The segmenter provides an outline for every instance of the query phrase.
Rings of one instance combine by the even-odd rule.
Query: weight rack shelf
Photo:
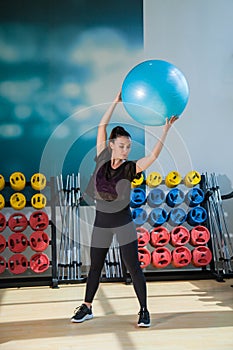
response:
[[[4,187],[1,192],[5,199],[5,207],[0,211],[5,217],[7,222],[6,227],[0,234],[5,237],[7,244],[5,250],[0,255],[6,260],[6,267],[4,272],[0,274],[0,288],[20,287],[41,286],[49,286],[54,288],[58,286],[57,275],[57,265],[56,263],[57,259],[56,236],[56,214],[55,210],[56,196],[55,181],[52,176],[49,181],[47,181],[45,188],[39,191],[32,189],[30,181],[26,181],[24,189],[17,191],[11,188],[10,182],[6,181]],[[37,211],[41,211],[46,213],[48,218],[48,226],[44,231],[49,238],[49,242],[47,248],[43,251],[41,253],[46,255],[49,261],[44,272],[42,267],[42,272],[39,273],[32,270],[30,264],[30,258],[36,254],[41,254],[31,249],[29,242],[29,237],[35,231],[30,227],[29,220],[31,215]],[[24,255],[27,260],[26,269],[24,273],[16,274],[11,272],[8,267],[9,259],[19,253],[11,251],[9,248],[8,238],[14,233],[9,227],[8,220],[12,214],[19,214],[21,213],[27,217],[27,227],[22,233],[26,236],[28,241],[26,249],[20,253]],[[26,200],[26,204],[23,208],[19,210],[12,208],[9,198],[15,192],[24,193]],[[47,199],[46,207],[39,209],[32,207],[30,198],[37,193],[41,193],[45,195]]]

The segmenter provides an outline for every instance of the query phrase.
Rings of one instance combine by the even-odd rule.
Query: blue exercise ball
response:
[[[166,117],[171,118],[173,115],[180,116],[187,104],[189,96],[189,88],[185,77],[181,71],[177,67],[172,64],[162,60],[147,60],[135,66],[126,76],[122,85],[122,101],[126,110],[133,119],[142,124],[145,125],[157,126],[164,125],[166,121]]]

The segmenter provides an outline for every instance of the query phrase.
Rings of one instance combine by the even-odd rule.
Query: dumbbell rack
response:
[[[57,276],[56,237],[56,208],[55,204],[56,200],[55,187],[55,180],[52,176],[49,181],[47,181],[46,186],[43,190],[39,191],[32,189],[30,181],[26,181],[25,188],[21,191],[26,198],[26,204],[24,208],[20,210],[16,210],[12,208],[9,200],[11,195],[16,191],[12,189],[9,182],[5,181],[5,186],[1,192],[5,199],[5,206],[0,212],[6,217],[6,227],[0,234],[4,236],[6,241],[6,247],[4,251],[0,253],[0,255],[6,260],[6,267],[4,272],[0,274],[0,288],[19,287],[29,286],[47,285],[54,288],[58,286]],[[29,225],[29,221],[31,214],[39,210],[46,212],[49,219],[48,226],[45,230],[49,238],[49,244],[45,251],[42,252],[49,258],[49,265],[47,269],[39,273],[32,270],[30,266],[30,259],[37,251],[32,250],[29,241],[29,237],[34,231]],[[9,229],[8,220],[13,213],[21,213],[25,215],[28,221],[28,224],[23,233],[28,239],[28,244],[26,248],[22,253],[27,258],[27,267],[24,273],[17,274],[13,273],[9,270],[8,265],[9,258],[16,254],[9,249],[8,242],[9,237],[13,232]],[[46,196],[47,202],[46,207],[41,209],[36,209],[31,206],[31,197],[36,193],[42,193]]]
[[[171,263],[167,266],[163,268],[158,268],[154,267],[151,263],[143,269],[146,279],[151,281],[156,280],[201,279],[205,279],[217,277],[214,258],[208,265],[200,267],[195,266],[191,263],[181,268],[176,267]],[[209,208],[205,199],[199,206],[204,208],[205,211],[206,209],[207,215],[206,219],[201,225],[210,230],[209,211],[208,213]],[[193,187],[199,188],[205,193],[206,190],[205,185],[206,180],[205,175],[201,175],[201,179],[198,185]],[[180,184],[176,187],[182,190],[185,194],[192,189],[186,186],[182,178]],[[165,180],[162,180],[160,185],[158,187],[167,194],[171,189],[166,186]],[[176,226],[170,224],[168,219],[162,226],[166,227],[170,233]],[[129,275],[122,264],[123,268],[123,275],[126,282],[130,284],[131,280]],[[213,253],[213,241],[212,236],[205,246]],[[154,228],[147,220],[142,226],[149,232]],[[147,186],[145,179],[143,182],[138,188],[142,188],[145,192],[152,189]],[[144,209],[149,213],[153,208],[150,207],[147,202],[141,206]],[[189,231],[194,227],[186,221],[182,225]],[[185,202],[176,207],[183,207],[184,211],[188,211],[190,209]],[[145,247],[151,254],[155,248],[151,246],[149,242]],[[188,242],[184,247],[188,248],[191,252],[195,247]],[[166,244],[166,248],[167,248],[172,252],[174,249],[170,242]],[[167,211],[172,210],[165,202],[164,206]],[[108,279],[104,274],[101,279],[104,281]],[[108,280],[114,281],[114,275],[111,275],[111,278]],[[113,266],[115,261],[112,261]]]
[[[147,280],[166,280],[189,279],[202,279],[213,278],[213,273],[214,265],[212,260],[207,266],[200,267],[196,267],[191,263],[186,266],[177,268],[170,263],[169,265],[163,268],[156,268],[151,264],[143,269]],[[179,189],[186,195],[191,188],[186,187],[182,179],[180,183],[177,187]],[[161,225],[164,227],[171,233],[176,226],[168,221]],[[166,185],[165,180],[163,180],[159,186],[164,192],[167,195],[172,188],[168,188]],[[205,179],[203,174],[200,182],[196,187],[204,190],[204,185]],[[180,208],[187,212],[190,208],[183,202],[175,208]],[[186,221],[180,225],[186,228],[190,231],[193,227]],[[148,221],[143,225],[150,232],[154,228]],[[210,225],[209,224],[208,215],[206,219],[201,225],[202,225],[209,229]],[[165,247],[172,252],[174,249],[170,242],[165,245]],[[149,207],[147,203],[143,206],[148,213],[154,208]],[[152,253],[155,248],[150,245],[150,243],[145,247]],[[164,208],[168,213],[173,209],[165,203]],[[194,249],[189,242],[183,246],[186,247],[191,251]],[[210,239],[207,244],[211,252],[212,250],[212,242]],[[199,206],[203,207],[207,210],[204,200]]]

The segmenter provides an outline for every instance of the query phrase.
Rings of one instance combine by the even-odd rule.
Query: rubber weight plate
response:
[[[187,187],[193,187],[200,183],[201,179],[201,176],[199,172],[194,170],[189,172],[185,175],[184,179],[184,183],[186,186]]]
[[[152,188],[155,187],[159,186],[162,182],[162,177],[160,173],[156,172],[153,172],[149,173],[146,179],[146,184],[150,187]]]
[[[10,203],[13,209],[18,210],[20,210],[24,208],[26,204],[26,200],[25,196],[21,193],[17,192],[17,193],[12,194],[10,198]]]
[[[18,191],[20,191],[24,189],[26,184],[26,179],[23,173],[19,172],[15,172],[10,175],[10,184],[13,190]]]
[[[39,190],[37,191],[43,190],[46,186],[46,178],[44,174],[40,173],[34,173],[36,174],[32,175],[31,180],[31,185],[34,190]]]
[[[8,225],[11,231],[16,232],[21,232],[25,230],[27,228],[28,224],[27,217],[22,213],[14,213],[9,217],[8,221]]]
[[[28,266],[28,261],[26,257],[22,254],[13,254],[8,260],[8,269],[11,273],[16,274],[21,274],[25,272],[27,270]]]
[[[31,199],[31,204],[33,208],[38,209],[43,209],[46,205],[47,200],[46,199],[45,195],[41,194],[42,193],[38,193],[34,195],[33,195]]]

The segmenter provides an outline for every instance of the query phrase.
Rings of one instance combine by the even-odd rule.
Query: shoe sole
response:
[[[71,319],[71,322],[74,323],[81,323],[87,320],[89,320],[93,318],[93,315],[87,315],[85,316],[81,319],[77,320],[74,318]]]
[[[150,322],[149,324],[140,323],[139,325],[138,323],[138,327],[142,327],[147,328],[151,326]]]

